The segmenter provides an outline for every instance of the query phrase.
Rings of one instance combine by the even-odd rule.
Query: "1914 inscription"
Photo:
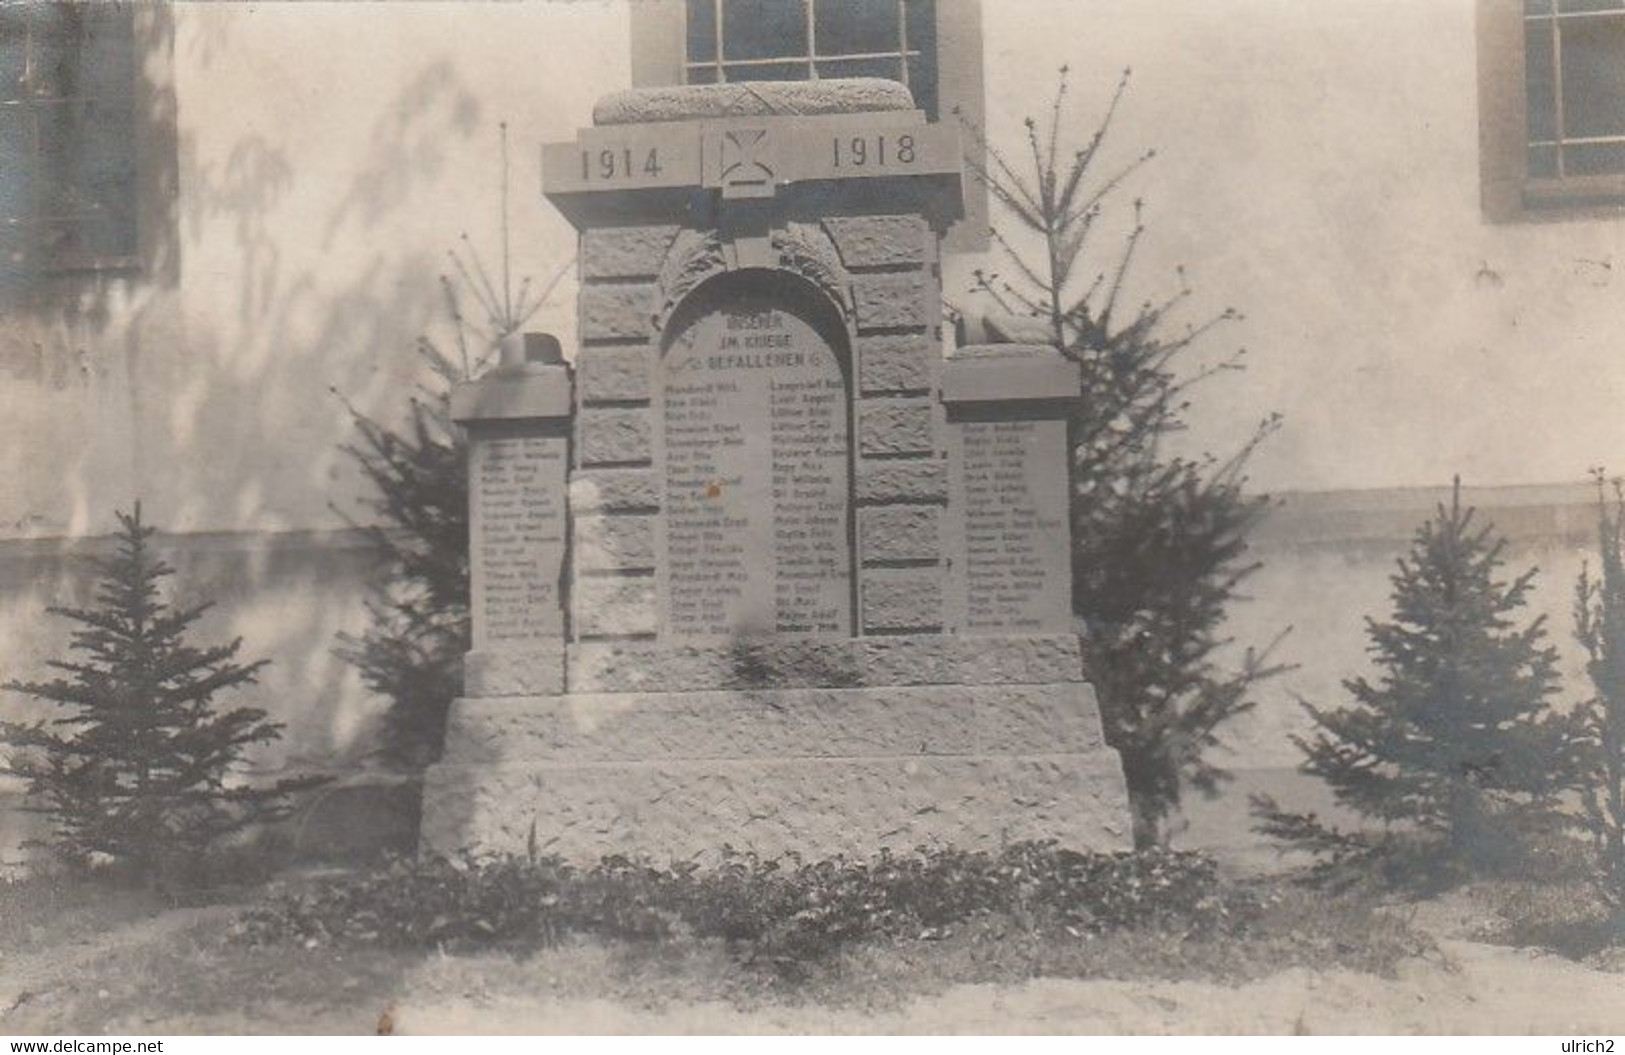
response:
[[[1070,582],[1065,473],[1065,424],[1059,421],[985,421],[960,424],[964,538],[964,627],[967,632],[983,634],[1061,632],[1068,626]]]
[[[848,431],[845,381],[833,350],[808,322],[758,296],[701,315],[677,335],[663,361],[659,427],[664,464],[664,526],[660,564],[664,634],[674,638],[707,639],[755,634],[846,635],[851,629],[851,562],[848,535]]]
[[[471,525],[476,648],[522,647],[562,636],[562,609],[558,594],[565,547],[565,519],[561,496],[565,493],[566,441],[560,436],[475,436],[472,443],[471,486],[474,496]]]

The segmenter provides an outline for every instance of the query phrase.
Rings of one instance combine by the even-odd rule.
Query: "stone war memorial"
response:
[[[1042,838],[1081,850],[1127,848],[1131,829],[1120,759],[1106,744],[1071,620],[1066,412],[1081,390],[1078,368],[1049,346],[1009,343],[943,349],[939,257],[942,232],[961,215],[961,157],[956,128],[928,123],[903,86],[879,79],[647,89],[607,96],[576,140],[543,148],[543,191],[579,231],[579,344],[571,365],[539,335],[509,339],[500,366],[453,393],[453,413],[469,434],[473,632],[464,695],[451,709],[443,758],[426,777],[422,844],[427,851],[543,852],[583,862],[613,853],[685,858],[731,847],[814,857],[938,845],[977,849]]]

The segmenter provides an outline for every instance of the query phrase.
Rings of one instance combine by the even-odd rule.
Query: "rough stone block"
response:
[[[572,610],[576,626],[581,634],[595,636],[622,636],[652,634],[657,628],[654,580],[649,576],[627,577],[607,577],[584,577],[577,580],[574,587]]]
[[[897,81],[877,78],[845,78],[821,80],[657,87],[626,90],[601,97],[594,105],[593,123],[597,126],[792,114],[803,116],[913,110],[915,103],[909,90]]]
[[[643,408],[587,408],[577,418],[577,437],[581,464],[585,466],[645,462],[652,458],[650,412]]]
[[[438,765],[425,775],[423,845],[431,853],[451,854],[461,850],[523,854],[532,835],[537,849],[586,865],[608,854],[711,860],[724,844],[772,857],[792,852],[813,859],[842,854],[866,861],[884,848],[902,852],[924,844],[994,852],[1014,841],[1051,840],[1078,851],[1127,851],[1132,839],[1121,765],[1114,751],[1071,754],[697,760],[611,764]]]
[[[893,502],[930,502],[946,500],[948,487],[946,470],[943,461],[933,458],[902,460],[858,460],[856,496],[860,502],[875,504]]]
[[[726,688],[745,689],[858,686],[1003,685],[1083,682],[1080,640],[1074,635],[969,637],[929,634],[838,639],[742,640],[725,644],[675,644],[651,641],[573,643],[567,651],[568,682],[573,692],[604,693],[668,691],[687,692]]]
[[[479,650],[468,652],[464,658],[465,696],[472,698],[553,696],[564,692],[565,655],[563,641],[552,647],[528,647],[521,649]]]
[[[853,269],[925,264],[928,260],[932,236],[924,218],[918,215],[892,216],[831,217],[824,220],[824,226],[834,241],[846,267]]]
[[[656,291],[653,283],[588,285],[580,291],[580,336],[585,340],[608,339],[643,339],[651,336],[656,302]]]
[[[939,560],[941,556],[941,528],[942,510],[935,506],[882,506],[859,510],[859,543],[862,560],[866,563],[903,561]]]
[[[928,399],[886,399],[859,402],[859,449],[863,455],[928,454],[935,449],[933,403]]]
[[[650,368],[652,352],[649,346],[639,345],[632,347],[588,347],[581,350],[576,361],[577,382],[582,400],[588,404],[602,402],[647,401],[650,397]]]
[[[578,570],[628,570],[653,568],[655,563],[654,542],[654,516],[612,514],[577,517],[574,521],[575,564]]]
[[[661,501],[659,480],[653,470],[638,468],[584,469],[572,474],[569,487],[570,507],[575,513],[656,511]]]
[[[882,335],[858,338],[856,343],[860,392],[867,393],[925,392],[933,387],[941,360],[940,349],[935,341],[924,335]]]
[[[866,570],[861,578],[861,618],[864,631],[923,631],[937,629],[943,625],[943,576],[940,568],[931,566],[919,568],[885,568]]]
[[[914,272],[858,275],[853,278],[852,287],[859,331],[905,328],[922,328],[940,320],[940,312],[936,306],[934,286],[922,272]]]
[[[656,277],[666,254],[680,229],[675,225],[591,228],[583,234],[581,244],[581,276],[585,279],[619,278],[623,279]]]
[[[524,699],[461,700],[448,719],[444,760],[456,764],[504,764],[519,761],[571,763],[669,759],[906,755],[1045,754],[1097,751],[1105,746],[1101,721],[1089,686],[1079,683],[992,686],[912,686],[754,690],[567,695]]]

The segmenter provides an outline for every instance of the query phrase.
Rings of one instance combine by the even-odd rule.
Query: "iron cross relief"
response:
[[[724,197],[771,197],[774,192],[775,171],[771,163],[768,129],[738,129],[723,132],[719,141],[720,153],[720,181]]]

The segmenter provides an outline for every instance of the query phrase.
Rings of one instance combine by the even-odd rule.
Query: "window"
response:
[[[1527,107],[1528,175],[1535,179],[1557,179],[1625,173],[1625,0],[1526,0],[1524,21]]]
[[[934,119],[938,116],[938,92],[935,3],[931,0],[687,0],[684,81],[691,84],[760,80],[796,80],[876,76],[902,82],[911,89],[917,105]]]
[[[134,125],[135,54],[131,6],[124,3],[16,3],[0,6],[0,269],[29,271],[129,265],[136,256],[136,196]]]
[[[903,81],[931,121],[984,124],[982,0],[639,0],[631,5],[631,67],[633,87],[644,88],[753,79],[802,79],[872,75]],[[951,227],[944,245],[949,252],[978,252],[987,249],[989,203],[985,186],[968,175],[964,182],[965,218]],[[972,136],[961,137],[967,153],[981,150]]]

